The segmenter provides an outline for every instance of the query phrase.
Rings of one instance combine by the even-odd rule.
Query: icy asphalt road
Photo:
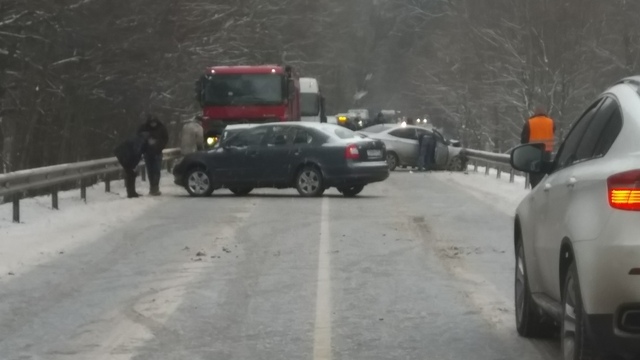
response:
[[[333,189],[320,199],[300,199],[294,191],[261,190],[246,198],[231,197],[226,190],[207,200],[168,195],[142,215],[99,237],[85,240],[83,245],[15,277],[3,277],[0,283],[0,359],[75,359],[248,359],[425,359],[524,360],[560,358],[557,341],[531,341],[518,338],[515,332],[512,295],[513,254],[511,215],[441,176],[396,172],[384,183],[368,186],[358,198],[344,199]]]

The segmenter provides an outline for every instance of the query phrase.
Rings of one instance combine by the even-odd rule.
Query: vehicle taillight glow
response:
[[[610,206],[615,209],[631,211],[640,211],[640,170],[632,170],[609,177],[607,181],[608,187],[608,196]]]
[[[345,153],[345,157],[346,159],[355,160],[359,159],[359,151],[356,145],[355,144],[351,144],[346,147]]]

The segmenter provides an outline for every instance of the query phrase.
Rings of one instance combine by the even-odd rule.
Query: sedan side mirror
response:
[[[545,170],[545,145],[536,143],[534,144],[527,144],[519,146],[512,150],[510,162],[512,167],[517,170],[527,173],[543,173]]]

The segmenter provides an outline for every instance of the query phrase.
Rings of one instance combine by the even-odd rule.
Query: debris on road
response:
[[[231,250],[227,249],[229,248],[223,247],[222,250],[226,253],[231,253]]]
[[[8,275],[12,276],[16,274],[13,272],[8,272],[7,276]]]
[[[202,257],[206,256],[206,253],[203,251],[198,251],[196,254],[197,257]]]
[[[187,251],[191,249],[187,246],[186,246],[181,250],[186,251]]]

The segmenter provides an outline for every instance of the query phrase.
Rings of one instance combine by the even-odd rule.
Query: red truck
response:
[[[218,137],[226,125],[237,124],[294,121],[300,121],[300,90],[299,79],[290,66],[270,65],[260,65],[258,66],[217,66],[208,68],[205,73],[196,83],[196,96],[203,110],[205,137]]]

